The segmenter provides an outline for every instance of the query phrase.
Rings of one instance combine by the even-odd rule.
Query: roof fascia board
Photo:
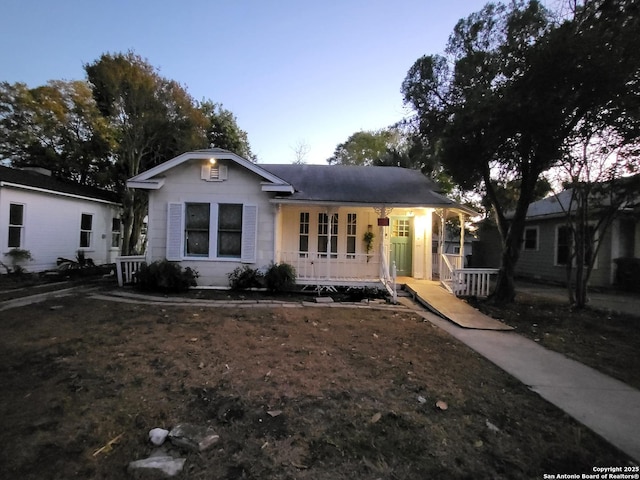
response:
[[[287,184],[274,184],[265,182],[261,182],[261,187],[262,191],[267,192],[271,192],[288,193],[292,194],[296,191],[291,185]]]
[[[151,190],[158,190],[163,186],[165,182],[165,178],[161,178],[157,179],[145,181],[141,181],[129,180],[127,182],[127,187],[131,188],[135,188]]]
[[[383,205],[388,208],[429,208],[440,209],[457,210],[474,217],[478,213],[466,207],[457,205],[422,204],[396,203],[375,203],[353,202],[318,201],[306,200],[300,200],[276,198],[269,201],[274,204],[293,205],[326,206],[362,207],[367,208],[379,207],[379,206]]]
[[[67,197],[108,204],[116,206],[121,206],[120,203],[102,199],[59,191],[26,185],[3,181],[0,181],[0,187],[10,187],[14,188],[27,190],[36,192]]]
[[[230,160],[260,176],[269,182],[279,185],[288,185],[288,183],[282,179],[263,169],[258,165],[235,154],[230,152],[220,152],[195,151],[184,153],[176,157],[146,171],[129,179],[129,181],[134,182],[147,181],[156,176],[189,160],[206,160],[213,158],[220,160]]]

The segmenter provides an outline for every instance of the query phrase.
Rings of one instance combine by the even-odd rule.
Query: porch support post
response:
[[[439,236],[439,245],[438,249],[439,253],[439,262],[440,266],[439,270],[441,276],[442,275],[443,269],[443,256],[445,253],[445,234],[446,222],[447,210],[446,208],[442,210],[441,221]]]
[[[273,255],[274,263],[281,263],[282,241],[282,205],[277,203],[274,207],[275,211],[274,220],[274,230],[273,234],[274,244],[274,250]]]
[[[463,213],[459,213],[460,232],[460,236],[459,240],[460,244],[460,255],[461,267],[464,268],[465,264],[465,253],[464,249],[465,239],[465,230],[464,226],[465,218]]]

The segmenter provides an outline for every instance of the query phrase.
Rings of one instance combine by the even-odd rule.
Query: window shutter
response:
[[[211,169],[209,165],[203,165],[201,168],[201,180],[210,181]]]
[[[241,252],[241,261],[244,263],[256,263],[257,224],[257,206],[253,205],[244,205],[243,208],[242,243]]]
[[[166,256],[167,260],[173,261],[177,261],[181,260],[182,256],[183,221],[183,205],[180,203],[168,203],[167,226],[167,233]]]
[[[223,180],[221,181],[227,180],[228,176],[228,169],[227,165],[219,165],[219,180]]]

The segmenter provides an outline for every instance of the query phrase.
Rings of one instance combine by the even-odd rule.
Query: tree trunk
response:
[[[505,248],[503,252],[501,266],[499,271],[495,290],[491,296],[491,301],[497,304],[504,304],[514,302],[516,293],[514,277],[515,273],[515,261],[509,253],[508,249]]]

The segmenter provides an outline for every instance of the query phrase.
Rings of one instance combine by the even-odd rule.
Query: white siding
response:
[[[30,250],[33,260],[22,264],[30,272],[37,272],[55,268],[57,257],[75,258],[80,246],[80,227],[81,215],[84,213],[93,214],[91,247],[84,249],[86,258],[90,258],[97,264],[109,263],[110,257],[112,218],[119,217],[119,208],[110,204],[9,187],[1,187],[0,192],[0,261],[7,263],[8,258],[4,255],[8,250],[8,236],[9,204],[14,203],[24,204],[24,235],[22,249]]]
[[[273,194],[261,192],[261,178],[253,173],[232,162],[227,163],[227,181],[202,181],[202,171],[203,161],[191,160],[168,171],[165,183],[161,189],[150,191],[148,234],[148,251],[147,256],[149,261],[161,260],[167,257],[167,237],[168,203],[182,204],[192,202],[199,203],[222,204],[229,203],[244,204],[246,216],[248,207],[256,207],[255,257],[242,259],[184,258],[182,245],[180,262],[185,267],[195,268],[199,273],[198,284],[204,286],[228,286],[227,274],[240,265],[247,263],[254,268],[265,268],[274,261],[274,220],[275,208],[269,201]],[[248,240],[243,231],[243,243]],[[180,234],[181,243],[184,233],[181,229]],[[211,243],[210,248],[214,248],[215,244]]]

